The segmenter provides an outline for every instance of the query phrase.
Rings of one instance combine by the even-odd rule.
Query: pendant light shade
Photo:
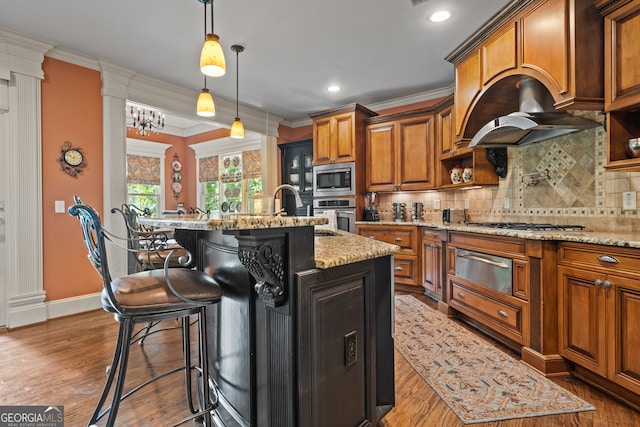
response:
[[[238,106],[238,90],[239,84],[238,77],[239,75],[238,56],[240,52],[244,51],[244,47],[240,45],[232,45],[231,48],[236,54],[236,116],[231,128],[230,132],[230,136],[233,138],[240,139],[244,138],[244,127],[242,122],[239,117]]]
[[[223,51],[219,41],[219,37],[215,34],[214,29],[213,0],[202,0],[204,4],[205,12],[204,10],[205,39],[200,58],[200,68],[202,73],[208,76],[217,77],[224,75],[226,71],[226,64]],[[207,4],[210,4],[211,18],[211,32],[207,33],[207,25],[206,8]]]
[[[213,98],[209,90],[206,86],[206,75],[204,81],[204,87],[198,97],[197,104],[197,115],[203,117],[213,117],[215,114],[215,106]]]
[[[202,49],[200,60],[200,68],[203,74],[213,77],[218,77],[224,75],[226,71],[226,64],[223,51],[219,41],[219,37],[215,34],[207,34],[204,45]]]
[[[239,117],[236,117],[232,125],[230,132],[230,136],[233,138],[240,139],[244,138],[244,127],[242,122]]]

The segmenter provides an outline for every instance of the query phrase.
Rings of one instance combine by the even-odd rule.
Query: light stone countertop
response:
[[[590,231],[586,230],[578,231],[565,231],[561,230],[545,231],[531,231],[500,229],[487,227],[465,225],[464,223],[455,223],[447,224],[441,223],[380,221],[373,222],[359,221],[356,225],[390,225],[394,226],[403,225],[411,225],[425,227],[431,227],[443,230],[468,232],[491,235],[496,235],[520,238],[534,240],[544,240],[565,241],[623,247],[634,248],[640,248],[640,232]]]
[[[208,218],[202,215],[167,215],[159,218],[139,217],[138,223],[148,226],[175,229],[182,229],[206,231],[219,230],[239,230],[296,227],[322,225],[328,223],[328,219],[323,217],[282,216],[268,215],[230,214],[219,217],[214,217]]]
[[[315,247],[315,260],[316,268],[324,269],[394,254],[400,250],[399,246],[386,243],[340,230],[332,230],[328,236],[320,235],[316,234],[314,239]],[[317,229],[317,233],[321,231]]]
[[[258,229],[294,227],[323,225],[328,223],[328,219],[324,217],[274,216],[231,215],[220,218],[207,218],[200,215],[173,215],[160,218],[149,218],[139,217],[138,221],[143,225],[172,229],[184,229],[200,231]],[[314,239],[314,251],[316,268],[324,269],[394,254],[400,249],[398,246],[339,230],[317,230]]]

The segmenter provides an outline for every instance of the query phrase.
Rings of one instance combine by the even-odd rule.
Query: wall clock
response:
[[[84,155],[81,148],[72,146],[71,142],[65,141],[62,147],[60,156],[58,160],[61,166],[61,170],[73,177],[77,177],[87,166]]]

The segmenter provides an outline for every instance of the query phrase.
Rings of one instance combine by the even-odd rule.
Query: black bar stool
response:
[[[180,424],[192,418],[202,417],[205,426],[211,426],[211,412],[217,404],[217,400],[210,397],[206,335],[205,307],[219,302],[222,296],[221,288],[213,278],[200,271],[186,268],[168,268],[173,254],[165,260],[164,268],[139,272],[112,279],[109,270],[106,251],[106,241],[124,249],[118,242],[119,238],[103,228],[99,215],[91,206],[82,204],[79,198],[75,196],[76,204],[69,208],[69,214],[78,218],[80,222],[89,260],[103,279],[102,304],[105,311],[113,313],[115,318],[120,324],[116,347],[103,392],[88,425],[94,425],[108,413],[107,426],[115,425],[119,404],[145,386],[167,375],[184,370],[188,405],[193,416],[179,422]],[[132,332],[136,323],[154,322],[174,318],[182,318],[183,359],[184,365],[154,377],[129,391],[123,395]],[[192,314],[197,316],[199,335],[198,339],[199,355],[197,365],[191,366],[189,318]],[[199,404],[195,404],[192,394],[192,370],[197,373]],[[110,407],[103,409],[108,396],[116,380]]]

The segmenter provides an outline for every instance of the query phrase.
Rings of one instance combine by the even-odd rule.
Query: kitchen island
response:
[[[218,402],[216,417],[226,425],[247,426],[348,426],[373,425],[394,406],[393,345],[392,332],[393,296],[392,257],[399,247],[339,231],[315,230],[314,226],[326,223],[326,218],[304,217],[232,215],[214,219],[184,216],[161,218],[140,218],[140,222],[149,226],[175,229],[175,239],[194,254],[195,267],[208,273],[220,283],[224,293],[221,303],[207,309],[209,366]]]

